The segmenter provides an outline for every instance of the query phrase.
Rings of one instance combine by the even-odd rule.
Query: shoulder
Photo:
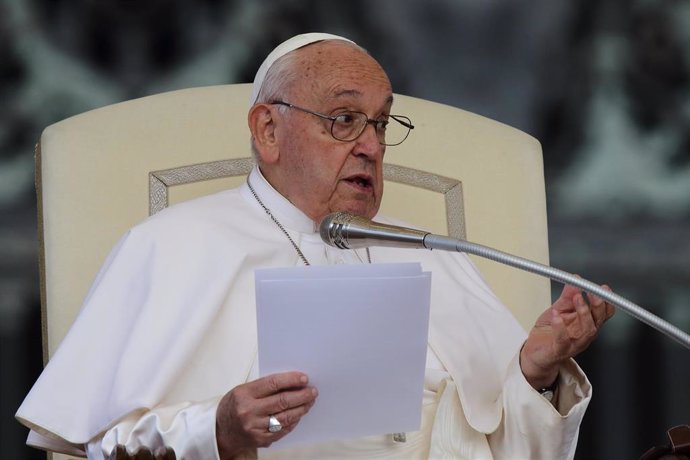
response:
[[[232,189],[178,203],[162,210],[138,223],[129,229],[119,244],[126,253],[133,249],[137,252],[160,255],[164,253],[185,254],[210,245],[227,245],[228,238],[236,234],[237,220],[232,217],[240,214],[244,201],[236,189]]]
[[[219,248],[234,251],[238,254],[243,254],[251,249],[255,249],[258,244],[269,245],[276,241],[283,243],[282,235],[276,231],[261,208],[248,198],[242,187],[238,187],[176,204],[157,213],[130,229],[129,234],[131,239],[155,246],[159,249],[189,254],[202,249],[211,252],[216,252],[212,257],[220,256]]]
[[[136,233],[162,235],[173,235],[178,234],[182,236],[186,234],[190,236],[199,232],[205,233],[222,228],[226,229],[237,222],[236,217],[247,208],[246,201],[242,197],[238,189],[230,189],[224,191],[181,202],[164,209],[149,217],[133,227],[131,231]]]
[[[245,202],[237,188],[227,190],[181,202],[164,209],[141,222],[145,224],[151,223],[153,225],[160,222],[167,223],[173,221],[177,222],[184,221],[206,221],[223,220],[225,216],[231,215],[237,208],[242,206]]]

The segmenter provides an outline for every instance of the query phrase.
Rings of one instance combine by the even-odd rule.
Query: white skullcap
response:
[[[259,68],[256,74],[253,84],[252,93],[250,101],[250,106],[256,103],[257,99],[267,73],[271,66],[280,58],[290,52],[315,42],[327,40],[343,40],[354,44],[353,41],[343,37],[326,33],[307,33],[295,36],[285,41],[279,45],[268,55]]]

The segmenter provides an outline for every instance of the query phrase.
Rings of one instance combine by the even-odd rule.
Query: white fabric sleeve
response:
[[[26,441],[27,445],[32,447],[54,453],[59,453],[82,458],[86,457],[85,446],[82,444],[72,444],[62,440],[58,440],[52,437],[40,433],[31,429]]]
[[[90,441],[87,446],[87,455],[89,459],[103,460],[108,458],[117,445],[123,445],[130,454],[143,446],[153,451],[160,447],[169,447],[173,449],[178,459],[219,460],[215,433],[216,423],[216,409],[221,398],[214,398],[200,403],[183,403],[155,408],[149,411],[133,413],[120,420],[113,426]]]
[[[504,409],[502,422],[497,430],[487,437],[493,454],[496,459],[518,458],[533,459],[572,459],[575,454],[580,423],[591,398],[591,386],[583,372],[572,358],[559,369],[558,388],[553,404],[541,395],[527,382],[519,367],[519,352],[510,363],[502,397]]]

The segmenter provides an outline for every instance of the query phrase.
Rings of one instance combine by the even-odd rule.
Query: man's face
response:
[[[379,142],[374,127],[370,124],[356,140],[345,142],[334,139],[331,134],[331,121],[294,109],[284,108],[278,112],[279,106],[273,106],[279,150],[279,158],[267,177],[279,191],[317,223],[331,212],[344,211],[371,218],[378,212],[383,192],[382,164],[385,148]],[[363,112],[372,120],[389,114],[392,103],[392,89],[386,74],[371,57],[345,44],[330,41],[318,43],[300,50],[300,77],[286,98],[289,103],[330,116],[346,110]]]

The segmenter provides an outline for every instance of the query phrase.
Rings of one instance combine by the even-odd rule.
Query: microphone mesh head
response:
[[[346,238],[343,235],[344,226],[351,222],[354,216],[345,212],[337,212],[327,215],[322,221],[319,229],[321,238],[326,244],[343,249],[349,249]]]

